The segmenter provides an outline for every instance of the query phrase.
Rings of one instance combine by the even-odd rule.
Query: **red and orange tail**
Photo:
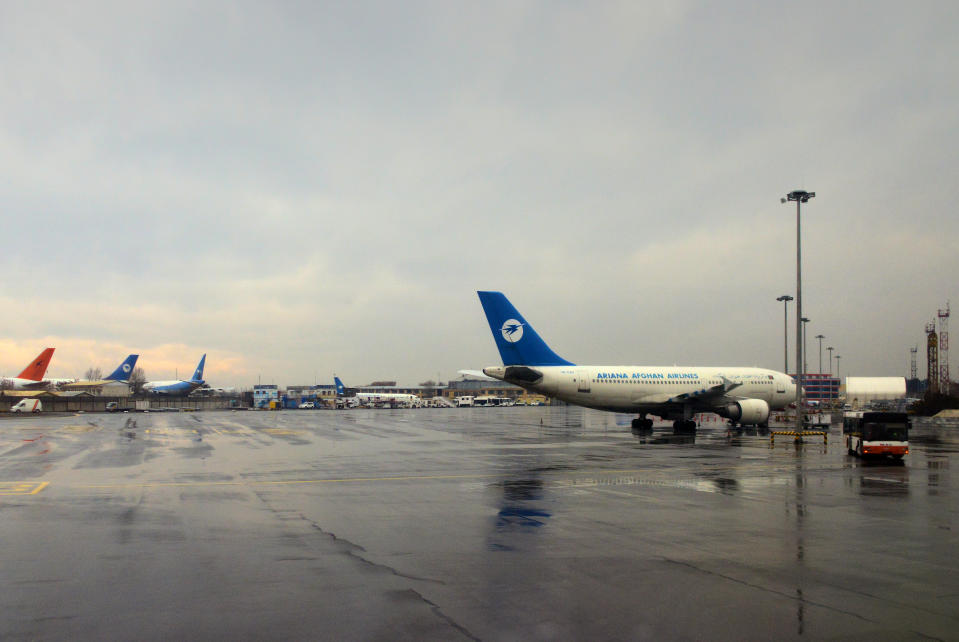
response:
[[[43,378],[52,358],[55,348],[45,348],[18,376],[18,378],[26,379],[40,382]]]

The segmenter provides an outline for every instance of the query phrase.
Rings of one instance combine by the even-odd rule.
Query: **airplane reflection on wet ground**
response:
[[[479,408],[475,409],[183,413],[30,417],[0,420],[0,562],[5,582],[0,597],[0,638],[298,638],[528,639],[954,638],[959,627],[959,573],[956,568],[959,479],[951,473],[959,456],[959,427],[917,424],[912,434],[912,449],[904,464],[862,461],[848,456],[835,428],[828,443],[775,443],[759,431],[731,432],[719,426],[677,436],[666,426],[641,435],[617,425],[617,416],[574,408]]]

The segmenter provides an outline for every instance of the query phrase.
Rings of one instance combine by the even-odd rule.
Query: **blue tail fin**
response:
[[[206,353],[201,358],[191,380],[191,381],[196,382],[203,382],[203,374],[205,363]]]
[[[128,382],[130,378],[138,358],[138,354],[130,354],[117,368],[115,371],[105,378],[106,380]]]
[[[499,292],[479,291],[478,294],[504,365],[528,365],[533,366],[574,365],[553,352],[503,294]]]
[[[336,376],[334,376],[334,380],[336,388],[337,395],[343,396],[345,393],[345,387],[341,380]]]

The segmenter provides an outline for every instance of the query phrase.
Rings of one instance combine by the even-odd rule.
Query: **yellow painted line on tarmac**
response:
[[[42,482],[0,482],[0,496],[11,495],[34,495],[38,493],[48,486],[49,482],[46,481]]]
[[[263,429],[263,432],[273,435],[291,435],[300,434],[300,431],[291,430],[287,429],[271,428]]]

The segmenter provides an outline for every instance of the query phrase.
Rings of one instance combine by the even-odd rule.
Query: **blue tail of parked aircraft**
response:
[[[105,378],[106,380],[128,382],[130,378],[138,358],[138,354],[130,354],[117,368],[115,371]]]
[[[501,292],[477,291],[504,365],[552,366],[561,365],[575,365],[553,352],[532,327]]]
[[[191,380],[193,382],[203,382],[203,374],[205,363],[206,353],[201,358]]]
[[[334,376],[334,380],[336,388],[337,395],[341,396],[345,395],[345,387],[341,380],[336,376]]]

